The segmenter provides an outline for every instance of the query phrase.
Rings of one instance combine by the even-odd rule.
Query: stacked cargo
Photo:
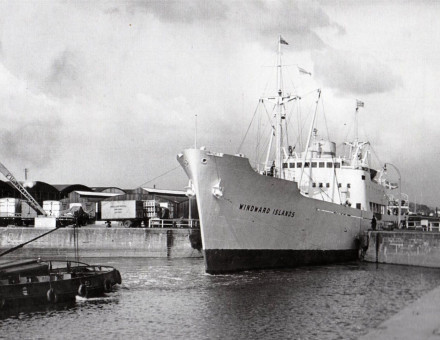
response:
[[[20,199],[14,198],[0,198],[0,225],[16,224],[19,223],[20,219],[21,208]]]
[[[59,201],[47,200],[49,201],[43,201],[43,209],[47,214],[49,216],[60,217],[61,212],[64,210],[63,207],[62,203]]]
[[[0,217],[14,217],[21,213],[21,208],[20,199],[14,198],[1,198],[0,201]]]
[[[151,219],[152,218],[158,218],[158,215],[160,211],[160,205],[159,201],[155,200],[147,200],[145,201],[144,202],[144,208],[146,211],[147,218]]]

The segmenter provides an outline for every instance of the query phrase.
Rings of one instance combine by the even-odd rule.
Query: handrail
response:
[[[200,224],[198,219],[149,219],[148,224],[148,228],[199,228]]]

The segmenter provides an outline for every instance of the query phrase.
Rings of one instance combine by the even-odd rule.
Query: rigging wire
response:
[[[150,180],[138,186],[139,187],[137,188],[142,187],[147,184],[153,181],[166,175],[179,168],[180,168],[180,165],[177,165],[177,166],[165,172],[158,176],[157,176]]]
[[[253,115],[248,127],[244,136],[237,150],[237,153],[240,153],[241,148],[244,142],[251,127],[255,117],[258,111],[258,108],[260,104],[261,100],[260,100],[256,107]]]
[[[330,140],[330,136],[328,124],[325,110],[324,105],[324,100],[322,97],[321,102],[321,104],[324,120],[325,125],[327,134],[327,139]],[[335,178],[337,190],[340,202],[342,201],[341,192],[339,185],[338,177],[337,174],[336,169],[337,168],[333,167],[334,178]],[[336,154],[335,155],[331,157],[334,165],[337,159]],[[341,167],[342,165],[342,158],[341,160]],[[333,198],[332,201],[333,202],[334,202]]]

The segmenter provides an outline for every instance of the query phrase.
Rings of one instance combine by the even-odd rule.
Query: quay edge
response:
[[[109,228],[83,227],[76,229],[76,237],[73,228],[61,228],[50,234],[37,240],[4,257],[44,257],[73,258],[75,254],[75,244],[77,240],[80,258],[93,257],[155,257],[182,258],[203,257],[200,233],[200,229],[149,228]],[[0,229],[0,253],[43,234],[46,230],[26,227],[6,227]]]
[[[368,231],[365,235],[368,247],[364,255],[364,261],[376,263],[406,265],[440,268],[440,232],[420,232],[397,230],[395,231]]]

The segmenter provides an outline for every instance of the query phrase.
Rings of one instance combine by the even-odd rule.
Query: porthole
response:
[[[207,164],[207,159],[206,158],[202,158],[201,161],[202,164]]]

